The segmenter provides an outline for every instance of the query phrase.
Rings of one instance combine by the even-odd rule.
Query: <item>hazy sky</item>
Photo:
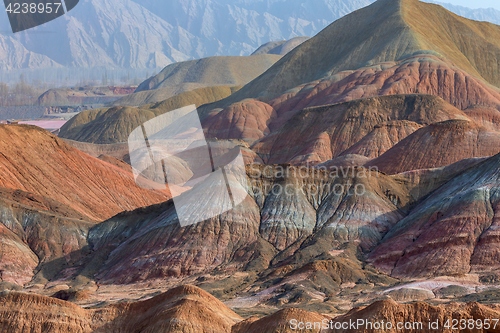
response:
[[[440,0],[440,2],[453,4],[467,7],[472,8],[494,8],[500,10],[500,1],[498,0]]]

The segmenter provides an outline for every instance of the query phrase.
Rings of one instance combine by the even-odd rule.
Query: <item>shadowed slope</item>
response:
[[[365,156],[371,158],[378,157],[391,148],[396,144],[422,127],[423,126],[415,122],[403,120],[404,121],[391,121],[375,126],[374,130],[372,131],[362,139],[341,154],[344,156],[352,154]]]
[[[89,115],[78,115],[71,121],[61,128],[60,137],[72,140],[93,143],[109,144],[113,143],[126,142],[131,132],[138,126],[155,117],[155,113],[149,110],[145,109],[130,107],[113,107],[107,110],[95,111],[94,110],[82,112],[91,114]],[[94,119],[89,122],[85,123],[83,118]],[[98,115],[95,119],[92,115]]]
[[[359,308],[355,308],[345,315],[335,318],[334,321],[339,323],[352,321],[355,322],[359,319],[363,319],[366,321],[392,323],[393,327],[389,329],[377,330],[364,325],[356,329],[335,330],[335,332],[350,333],[373,333],[382,331],[386,333],[407,332],[417,333],[415,332],[427,333],[439,331],[442,332],[452,332],[442,327],[449,320],[450,324],[452,319],[456,319],[460,322],[462,320],[466,321],[470,319],[477,320],[485,323],[484,319],[497,318],[500,314],[498,310],[477,303],[436,305],[435,306],[422,302],[407,304],[400,304],[392,300],[382,300],[374,303],[366,307]],[[500,329],[491,325],[490,329],[486,330],[481,329],[463,330],[473,332],[484,332],[499,333]],[[429,329],[429,323],[437,321],[437,319],[441,326],[440,330]],[[397,328],[397,323],[409,323],[408,328],[402,330]],[[422,327],[417,324],[422,322]]]
[[[425,199],[392,229],[388,233],[377,248],[370,255],[370,261],[378,268],[397,277],[423,277],[488,272],[499,269],[500,248],[498,233],[500,194],[498,187],[500,176],[499,165],[500,155],[496,155],[456,176]]]
[[[377,166],[380,170],[389,174],[394,174],[406,171],[439,167],[451,164],[464,159],[476,157],[488,157],[500,153],[500,132],[490,131],[483,127],[477,125],[470,121],[462,120],[451,120],[430,125],[415,132],[400,142],[382,155],[366,164],[373,166]]]

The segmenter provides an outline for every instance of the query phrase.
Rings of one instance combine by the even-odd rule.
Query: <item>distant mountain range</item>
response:
[[[82,0],[77,7],[68,14],[43,26],[18,34],[11,33],[5,12],[0,11],[0,81],[17,81],[22,72],[28,77],[51,81],[100,80],[106,72],[115,79],[137,75],[141,78],[174,62],[219,55],[249,55],[263,44],[272,41],[286,40],[299,36],[313,36],[333,21],[353,11],[370,4],[373,0],[318,0],[314,1],[298,0],[289,1],[279,0],[194,0],[188,1],[174,0],[167,3],[155,0]],[[445,5],[449,9],[469,18],[500,23],[500,12],[493,10],[475,10],[457,6]]]
[[[40,70],[50,68],[86,68],[85,74],[76,72],[78,76],[87,75],[100,80],[104,69],[110,72],[126,69],[146,75],[146,70],[155,71],[175,62],[217,55],[249,55],[261,45],[270,41],[288,39],[299,36],[313,36],[331,22],[357,9],[369,4],[371,0],[337,0],[333,1],[323,0],[313,4],[304,0],[290,2],[278,1],[242,1],[232,2],[225,0],[172,1],[168,2],[141,0],[110,0],[104,1],[84,0],[67,15],[37,28],[18,34],[11,34],[5,12],[0,12],[0,72],[0,81],[7,79],[16,79],[20,76],[16,70],[9,75],[5,72],[20,69]],[[67,74],[63,70],[59,77],[52,78],[53,72],[42,72],[42,78],[59,79]],[[93,73],[89,68],[100,69]]]
[[[433,3],[438,4],[455,13],[461,16],[471,19],[481,21],[485,21],[497,24],[500,24],[500,11],[490,8],[485,8],[473,9],[461,6],[451,4],[440,1],[430,0],[426,0],[425,2]]]

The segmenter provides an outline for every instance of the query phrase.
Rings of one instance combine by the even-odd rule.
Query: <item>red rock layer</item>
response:
[[[477,164],[456,176],[431,194],[390,230],[383,240],[369,255],[369,260],[380,270],[396,277],[407,278],[460,275],[472,273],[490,272],[500,269],[500,244],[498,236],[500,197],[498,191],[500,154]]]
[[[93,220],[103,220],[125,210],[130,210],[140,207],[164,201],[169,198],[170,194],[142,189],[136,185],[132,174],[120,168],[87,155],[68,145],[61,140],[47,132],[35,127],[12,125],[1,125],[0,130],[0,186],[5,188],[18,189],[52,199],[86,217]]]
[[[203,122],[209,136],[226,139],[242,139],[252,143],[263,139],[267,140],[278,132],[285,128],[290,120],[307,108],[346,102],[371,97],[408,94],[426,94],[440,97],[460,110],[465,110],[468,115],[486,128],[498,130],[498,119],[500,119],[500,91],[442,59],[429,55],[420,55],[398,62],[383,63],[353,71],[341,72],[323,79],[298,86],[267,102],[249,99],[234,104],[222,110],[218,109],[211,112]],[[330,142],[322,135],[324,131],[311,126],[308,136],[315,135],[314,142],[294,142],[294,147],[303,147],[305,153],[319,156],[311,156],[311,160],[315,158],[324,159],[330,156],[325,148]],[[397,135],[400,141],[404,136],[405,131]],[[318,146],[316,149],[304,147],[310,145]],[[258,153],[268,154],[264,150]],[[328,117],[322,120],[326,122]],[[381,121],[376,125],[382,125]]]
[[[409,121],[390,121],[376,126],[372,132],[371,132],[362,139],[341,154],[342,156],[351,154],[364,156],[370,158],[374,158],[381,155],[408,136],[424,126],[417,123]]]
[[[475,324],[471,330],[465,329],[459,331],[482,332],[489,332],[493,333],[500,332],[500,327],[494,324],[489,325],[489,329],[483,329],[483,323],[499,316],[500,312],[489,307],[477,303],[459,304],[450,304],[434,306],[421,302],[410,304],[400,304],[390,300],[385,300],[376,302],[367,307],[354,309],[345,315],[340,317],[335,318],[334,322],[343,322],[356,321],[362,318],[365,322],[378,323],[391,323],[393,327],[388,329],[385,325],[383,330],[373,328],[367,325],[354,329],[349,329],[331,330],[326,332],[365,333],[373,333],[382,331],[388,333],[402,332],[415,333],[419,332],[426,333],[439,331],[445,333],[457,332],[457,329],[450,328],[453,324],[452,320],[457,319],[460,325],[461,320],[467,321],[473,319]],[[429,328],[429,323],[435,323],[437,320],[438,325],[438,329]],[[407,324],[407,328],[399,329],[397,328],[398,323]],[[449,328],[444,327],[448,320]],[[477,320],[478,326],[475,326]]]
[[[83,309],[71,303],[57,299],[38,295],[13,292],[7,292],[0,295],[0,331],[13,333],[32,332],[71,333],[103,333],[118,332],[122,333],[143,332],[219,333],[230,333],[233,325],[242,319],[213,296],[196,287],[190,286],[181,286],[148,300],[129,303],[121,303],[93,309]]]
[[[487,157],[500,153],[500,132],[490,131],[483,127],[478,126],[472,122],[464,120],[451,120],[444,122],[436,123],[428,126],[417,131],[403,140],[379,157],[367,163],[367,165],[376,166],[382,171],[389,174],[394,174],[406,171],[439,167],[451,164],[461,160],[476,157]]]
[[[268,103],[279,112],[290,110],[298,110],[308,107],[344,102],[357,99],[378,96],[404,94],[426,94],[438,96],[461,110],[474,106],[481,106],[498,107],[500,103],[500,91],[444,60],[435,56],[425,55],[412,57],[400,62],[388,62],[352,71],[344,71],[323,79],[299,86],[273,100]]]
[[[233,326],[231,333],[280,333],[297,331],[297,329],[292,330],[291,324],[295,321],[304,323],[308,322],[312,323],[330,319],[328,317],[315,313],[293,308],[287,308],[279,311],[269,316],[261,318],[252,317]],[[306,331],[308,332],[318,333],[322,331],[319,329],[311,329]]]
[[[265,161],[269,163],[285,163],[302,164],[307,162],[314,163],[320,163],[340,155],[344,152],[349,153],[348,149],[359,142],[379,126],[385,123],[393,121],[411,121],[421,125],[425,125],[451,119],[468,119],[464,113],[437,97],[428,95],[398,95],[396,96],[387,96],[364,99],[328,106],[305,109],[297,113],[278,130],[264,138],[254,145],[254,149],[263,156],[268,157]],[[393,140],[402,138],[403,133],[399,133]],[[389,149],[388,145],[382,149]]]

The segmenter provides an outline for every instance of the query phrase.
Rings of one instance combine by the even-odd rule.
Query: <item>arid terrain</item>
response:
[[[170,65],[111,106],[81,112],[64,125],[58,137],[32,126],[0,124],[0,332],[211,332],[216,333],[333,332],[500,332],[500,26],[463,18],[437,5],[411,0],[379,0],[332,23],[313,38],[266,44],[253,56],[236,58],[220,57]],[[176,109],[195,104],[209,145],[229,143],[238,146],[244,159],[247,197],[232,209],[199,223],[182,226],[169,188],[152,190],[151,170],[134,170],[127,140],[132,132]],[[168,157],[175,161],[176,177],[190,185],[198,169],[180,154]],[[194,212],[225,203],[216,194],[201,198],[186,209]],[[197,184],[184,194],[196,193]]]

